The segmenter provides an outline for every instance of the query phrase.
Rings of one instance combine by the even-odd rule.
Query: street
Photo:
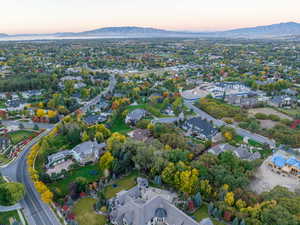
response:
[[[234,128],[237,134],[241,136],[246,137],[255,141],[262,144],[268,144],[271,148],[275,147],[275,141],[268,138],[241,128],[237,127],[233,125],[227,124],[223,121],[215,118],[211,116],[202,110],[193,105],[193,102],[184,101],[185,105],[192,110],[200,117],[209,121],[212,121],[213,123],[216,127],[227,126]]]
[[[54,213],[50,206],[46,204],[41,200],[38,192],[37,192],[27,171],[27,166],[26,157],[30,151],[31,147],[36,143],[43,137],[46,136],[55,125],[48,125],[47,130],[39,136],[35,138],[28,144],[24,147],[23,151],[19,154],[18,158],[14,160],[9,164],[1,168],[0,169],[2,175],[9,178],[9,180],[22,183],[25,185],[26,192],[25,197],[20,203],[21,206],[24,210],[24,214],[29,224],[30,225],[59,225],[61,224]],[[108,94],[106,93],[112,92],[116,84],[115,74],[111,76],[109,87],[99,95],[94,98],[81,108],[82,111],[86,111],[93,105],[98,103],[102,96]],[[15,123],[9,121],[6,123],[10,123],[14,124]],[[19,207],[18,205],[14,207]]]

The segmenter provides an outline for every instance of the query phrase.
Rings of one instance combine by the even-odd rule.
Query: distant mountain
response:
[[[8,35],[4,33],[0,33],[0,38],[3,37],[7,37]]]
[[[122,37],[126,38],[135,37],[149,37],[147,38],[156,37],[200,37],[227,38],[287,38],[292,39],[300,36],[300,24],[293,22],[289,22],[287,23],[282,23],[265,26],[261,26],[246,28],[237,29],[225,31],[213,32],[199,32],[177,31],[172,31],[160,29],[130,26],[118,27],[108,27],[87,31],[75,33],[76,32],[66,32],[50,34],[11,35],[10,36],[18,37],[22,36],[36,36],[40,38],[46,38],[50,36],[55,37],[98,37]],[[0,37],[6,37],[9,35],[4,34],[0,34]]]
[[[300,23],[290,22],[286,23],[282,23],[264,26],[260,26],[248,28],[244,28],[231,30],[222,32],[221,34],[222,36],[237,37],[262,38],[275,37],[279,37],[296,35],[300,35]]]
[[[138,27],[130,26],[127,26],[123,27],[107,27],[88,31],[76,33],[59,33],[56,35],[61,36],[122,36],[126,37],[139,36],[145,36],[149,37],[154,36],[181,36],[185,34],[185,32],[181,32],[169,31],[160,29],[150,28]]]

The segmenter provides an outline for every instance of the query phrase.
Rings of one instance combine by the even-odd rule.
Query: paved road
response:
[[[267,144],[271,146],[269,147],[275,147],[275,141],[268,138],[241,128],[237,127],[233,125],[228,124],[221,120],[219,120],[213,117],[202,110],[193,105],[193,102],[185,101],[185,105],[189,108],[193,110],[197,115],[209,121],[212,121],[215,126],[218,127],[225,126],[223,125],[229,126],[235,129],[237,134],[241,136],[246,137],[262,144]]]
[[[33,145],[39,141],[42,137],[46,136],[49,132],[54,126],[50,127],[48,129],[39,136],[33,139],[30,143],[25,146],[23,150],[15,160],[8,165],[4,167],[0,168],[0,171],[4,176],[9,177],[10,180],[19,182],[24,184],[26,189],[26,194],[24,199],[20,203],[21,207],[24,209],[24,213],[30,225],[59,225],[61,224],[52,210],[51,210],[50,206],[42,202],[39,195],[36,190],[27,172],[27,168],[26,157],[30,150]],[[116,84],[116,80],[113,74],[110,79],[110,83],[106,90],[83,106],[81,110],[85,111],[89,109],[92,105],[97,104],[101,97],[105,95],[110,92],[112,92]]]

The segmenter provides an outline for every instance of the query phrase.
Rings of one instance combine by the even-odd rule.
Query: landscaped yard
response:
[[[9,222],[12,221],[16,220],[20,222],[20,219],[18,214],[17,211],[11,211],[9,212],[0,212],[0,224],[3,225],[1,224],[6,225],[8,225],[12,224]]]
[[[83,198],[76,202],[72,211],[73,212],[75,216],[75,220],[77,221],[79,225],[102,225],[106,224],[107,221],[105,216],[96,214],[93,208],[93,206],[96,202],[96,199],[90,198]]]
[[[197,209],[191,216],[198,222],[202,221],[201,220],[206,218],[209,217],[208,213],[208,209],[206,204],[202,204],[201,208]],[[211,218],[214,224],[215,225],[223,225],[226,223],[223,223],[215,219],[213,219]]]
[[[30,137],[34,137],[36,133],[31,131],[23,130],[19,130],[17,131],[16,131],[8,133],[12,140],[13,145],[14,144],[17,144],[22,141]]]
[[[107,199],[109,199],[113,197],[119,192],[123,190],[127,190],[130,189],[136,185],[136,181],[137,175],[136,173],[133,173],[129,175],[121,178],[115,181],[113,184],[106,187],[104,192]]]
[[[55,188],[59,188],[61,191],[63,195],[67,195],[69,191],[70,184],[74,181],[76,177],[82,177],[86,178],[89,183],[92,182],[97,181],[99,177],[99,169],[97,164],[93,165],[90,165],[74,170],[69,171],[66,177],[62,179],[55,182],[51,183],[50,187],[53,191]]]

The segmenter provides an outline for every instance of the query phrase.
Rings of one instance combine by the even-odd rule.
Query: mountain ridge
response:
[[[300,35],[300,23],[292,22],[287,22],[283,23],[280,23],[262,26],[250,27],[234,29],[224,31],[204,32],[180,31],[176,31],[160,29],[149,27],[126,26],[110,27],[106,27],[80,32],[61,32],[49,34],[30,34],[36,36],[49,36],[49,35],[57,37],[72,37],[85,36],[89,37],[104,36],[110,37],[108,36],[133,37],[205,37],[246,38],[270,38],[283,37],[296,36]],[[0,37],[19,36],[29,36],[28,34],[24,35],[14,35],[0,34]]]

